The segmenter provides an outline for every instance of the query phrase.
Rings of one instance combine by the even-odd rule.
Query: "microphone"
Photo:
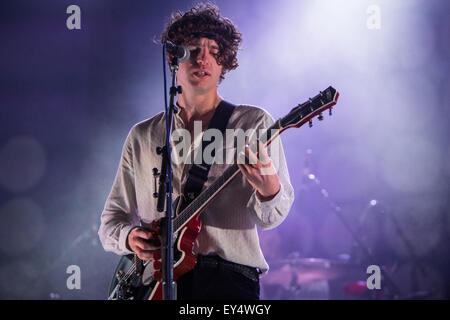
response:
[[[177,45],[169,41],[166,41],[165,44],[167,53],[168,53],[174,57],[178,58],[178,62],[183,62],[189,59],[190,55],[190,51],[184,46],[180,45]]]

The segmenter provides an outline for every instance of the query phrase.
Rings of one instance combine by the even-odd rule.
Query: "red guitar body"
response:
[[[201,222],[199,218],[201,211],[200,211],[192,217],[180,230],[174,245],[174,281],[176,281],[182,276],[194,268],[198,259],[196,257],[193,253],[193,249],[195,241],[196,240],[201,229]],[[163,300],[163,295],[162,284],[158,281],[152,290],[152,292],[148,298],[150,300]],[[174,206],[177,207],[177,213],[184,209],[183,197],[179,197],[174,202]],[[158,280],[162,278],[161,271],[156,271],[154,278]]]

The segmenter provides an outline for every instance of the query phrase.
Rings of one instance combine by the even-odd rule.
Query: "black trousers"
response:
[[[211,260],[203,260],[200,256],[194,269],[190,271],[178,279],[177,284],[177,300],[259,300],[260,292],[260,286],[258,277],[252,279],[242,273],[235,270],[230,264],[219,258],[217,259],[218,263],[212,263]]]

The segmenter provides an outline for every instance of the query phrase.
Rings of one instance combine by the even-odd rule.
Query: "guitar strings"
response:
[[[129,277],[135,275],[135,273],[136,269],[134,263],[128,270],[119,282],[124,280],[128,280]],[[143,263],[144,267],[148,265],[147,264],[152,260],[149,260]]]

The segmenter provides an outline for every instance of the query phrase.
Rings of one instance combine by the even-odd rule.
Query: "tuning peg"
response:
[[[324,119],[322,113],[320,113],[318,117],[318,120],[321,121]]]
[[[309,127],[312,127],[313,125],[312,120],[309,120]]]
[[[330,117],[332,114],[332,107],[330,107],[329,112]]]

